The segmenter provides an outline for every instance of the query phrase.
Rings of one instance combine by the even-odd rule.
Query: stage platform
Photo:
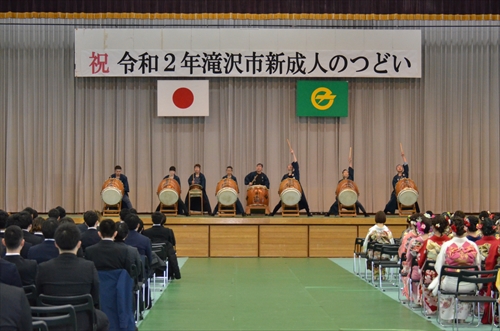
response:
[[[270,217],[257,215],[246,217],[212,217],[208,216],[194,217],[179,216],[175,217],[167,217],[166,225],[175,232],[177,255],[181,257],[352,257],[355,237],[365,237],[369,228],[374,225],[374,216],[368,217],[334,217],[314,216],[286,217],[278,216]],[[394,236],[398,238],[406,226],[406,217],[388,216],[386,224],[391,230]],[[147,228],[152,227],[151,215],[139,215]],[[83,222],[82,215],[70,215],[78,224]],[[118,221],[118,217],[106,217]]]

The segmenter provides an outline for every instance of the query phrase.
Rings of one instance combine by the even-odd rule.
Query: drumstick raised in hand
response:
[[[291,144],[288,138],[286,139],[289,147],[289,150],[292,151],[292,149]]]

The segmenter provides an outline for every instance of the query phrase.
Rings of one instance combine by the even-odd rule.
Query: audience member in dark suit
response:
[[[33,220],[38,217],[39,217],[37,210],[34,209],[30,207],[27,207],[23,209],[23,211],[28,212],[31,216]]]
[[[15,265],[14,264],[3,259],[0,259],[0,283],[3,283],[9,285],[20,287],[22,287],[22,283],[21,278],[17,269]]]
[[[147,258],[150,264],[152,260],[152,251],[151,240],[143,235],[137,232],[140,225],[140,221],[139,217],[135,214],[130,214],[125,221],[129,229],[129,234],[125,241],[126,244],[131,246],[136,247],[140,255],[145,255]]]
[[[128,216],[129,214],[130,216],[130,209],[122,209],[120,212],[120,222],[125,222],[125,220]]]
[[[127,249],[127,257],[129,265],[136,265],[137,269],[139,272],[138,280],[142,281],[144,277],[143,273],[144,269],[143,269],[141,257],[137,249],[137,248],[127,245],[124,242],[127,237],[129,233],[128,225],[124,222],[120,222],[116,224],[116,235],[113,241],[118,245]]]
[[[38,266],[36,261],[24,259],[20,254],[21,249],[24,244],[23,233],[20,227],[13,225],[6,229],[5,233],[5,237],[2,239],[2,243],[6,246],[6,255],[4,259],[9,262],[15,264],[20,275],[23,286],[35,284],[35,280],[37,272]]]
[[[81,237],[82,247],[85,252],[86,248],[100,242],[101,238],[98,233],[97,229],[98,223],[98,216],[96,212],[92,210],[85,212],[83,216],[85,224],[87,225],[87,231],[84,232]]]
[[[21,331],[32,330],[32,322],[31,309],[27,298],[23,289],[16,287],[0,283],[0,330],[5,331]]]
[[[65,217],[66,217],[66,212],[64,208],[60,206],[58,206],[54,208],[59,211],[59,218],[61,219]]]
[[[61,254],[57,257],[40,265],[38,275],[36,281],[36,286],[39,294],[58,296],[73,296],[87,294],[91,294],[95,305],[98,306],[99,302],[99,280],[97,270],[92,262],[77,257],[76,253],[80,247],[80,233],[75,224],[67,223],[59,226],[56,231],[55,236],[55,244]],[[107,330],[109,327],[109,322],[106,316],[102,311],[95,309],[97,325],[97,330]],[[84,330],[88,329],[88,318],[85,312],[77,313],[78,325],[78,330]]]
[[[43,242],[43,239],[29,232],[31,228],[32,224],[32,219],[31,215],[27,212],[23,211],[23,212],[18,213],[19,217],[19,224],[18,224],[24,232],[24,240],[29,243],[30,243],[34,246],[39,244]]]
[[[152,243],[166,243],[166,257],[161,258],[168,258],[169,270],[169,277],[179,279],[181,278],[177,260],[176,252],[174,248],[175,243],[175,239],[173,231],[171,229],[163,227],[164,222],[165,223],[166,219],[165,215],[159,212],[156,212],[152,214],[153,227],[143,232],[143,236],[144,235],[151,239]]]
[[[126,269],[130,274],[132,264],[128,258],[128,250],[124,247],[113,242],[114,239],[117,233],[115,229],[115,222],[109,219],[105,219],[100,224],[99,234],[102,240],[96,244],[89,247],[85,250],[85,258],[88,260],[93,261],[95,266],[98,271],[102,271],[120,269]]]
[[[42,232],[45,238],[44,242],[31,248],[28,253],[28,259],[36,260],[38,264],[47,261],[56,257],[59,255],[59,251],[55,245],[55,241],[54,236],[59,223],[56,219],[48,218],[42,225]]]
[[[172,246],[176,245],[175,241],[175,237],[173,231],[169,228],[164,226],[166,219],[165,214],[158,212],[152,213],[152,218],[153,226],[149,229],[143,231],[143,235],[149,238],[152,243],[164,243],[169,242]]]
[[[4,212],[7,216],[4,227],[0,224],[0,229],[4,229],[0,231],[0,238],[4,238],[5,228],[14,225],[20,226],[19,214],[14,214],[9,216]],[[24,245],[22,248],[21,253],[20,253],[23,258],[27,258],[29,250],[32,246],[32,244],[27,242],[26,241]],[[3,244],[0,244],[1,248],[2,247],[0,256],[4,257],[6,252],[6,249]],[[2,213],[0,213],[0,223],[2,222]]]
[[[43,234],[41,228],[42,225],[44,221],[45,221],[43,217],[37,216],[39,217],[34,218],[33,221],[32,225],[31,230],[30,232],[44,240]]]

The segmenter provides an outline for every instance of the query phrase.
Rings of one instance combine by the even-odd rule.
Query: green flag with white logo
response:
[[[348,81],[318,81],[300,80],[297,82],[296,107],[296,112],[298,117],[348,117]]]

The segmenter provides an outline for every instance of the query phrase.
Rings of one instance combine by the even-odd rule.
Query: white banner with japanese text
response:
[[[75,29],[75,77],[82,77],[273,77],[324,77],[421,78],[421,32],[417,30],[365,30],[313,29]]]

